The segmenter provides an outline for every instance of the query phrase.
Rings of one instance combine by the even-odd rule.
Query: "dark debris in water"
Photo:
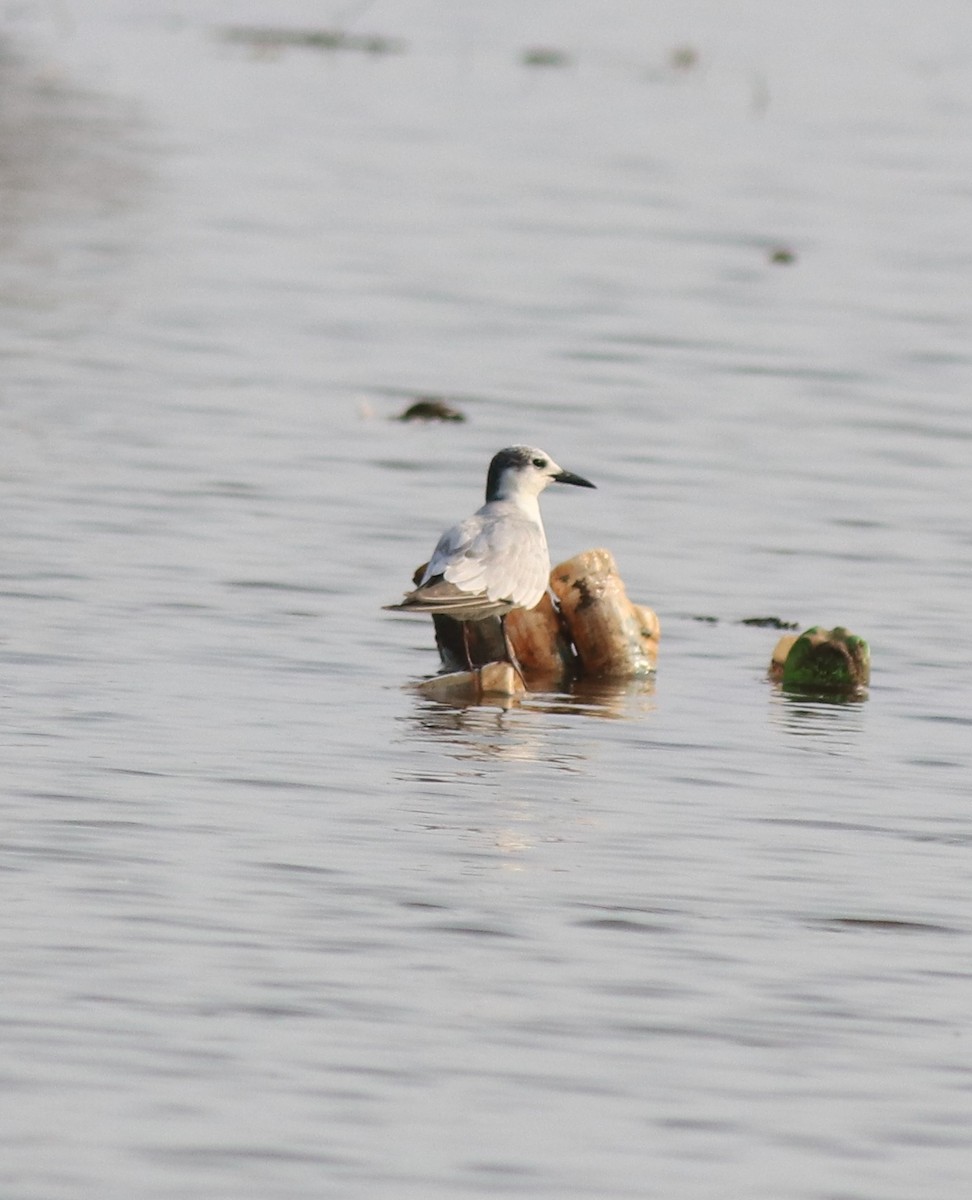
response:
[[[702,58],[698,49],[690,44],[679,44],[670,48],[658,62],[646,68],[645,78],[651,82],[668,83],[690,76],[701,68]]]
[[[581,928],[622,932],[647,933],[668,932],[673,928],[668,925],[635,920],[622,917],[600,917],[578,921],[577,926]]]
[[[529,47],[522,52],[521,61],[524,65],[534,67],[564,67],[570,65],[572,61],[571,57],[567,52],[554,47]]]
[[[262,579],[230,579],[222,581],[223,585],[231,589],[318,595],[324,595],[329,594],[327,589],[321,586],[285,581]]]
[[[682,45],[673,49],[669,56],[669,64],[674,70],[687,71],[699,66],[700,56],[696,48],[690,45]]]
[[[737,623],[746,626],[758,628],[766,628],[783,631],[799,630],[801,626],[799,622],[785,620],[776,616],[753,616],[741,619]],[[715,625],[719,623],[722,618],[716,615],[704,614],[688,614],[688,619],[700,623]]]
[[[953,928],[936,923],[889,918],[835,917],[814,922],[825,928],[837,930],[852,929],[873,930],[887,932],[925,933],[954,933],[958,931]]]
[[[305,29],[265,26],[227,26],[219,31],[224,40],[245,45],[257,51],[267,53],[289,48],[353,51],[373,55],[403,53],[407,44],[400,39],[376,34],[359,34],[337,29]]]
[[[464,422],[466,418],[462,412],[448,404],[443,398],[428,396],[420,398],[407,407],[396,419],[405,422],[416,421]]]
[[[796,252],[788,246],[775,246],[770,248],[768,255],[770,263],[781,265],[789,265],[795,263],[797,259]]]

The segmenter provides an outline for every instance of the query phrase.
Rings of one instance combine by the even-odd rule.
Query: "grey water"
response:
[[[68,0],[8,6],[0,16],[0,935],[0,1190],[6,1200],[492,1196],[806,1200],[955,1200],[972,1189],[972,8],[943,0],[797,6],[758,1],[449,4],[409,0],[357,4]],[[633,598],[658,610],[663,634],[656,680],[503,706],[434,704],[412,686],[438,668],[429,625],[387,613],[443,528],[478,504],[490,455],[515,441],[540,445],[599,489],[544,497],[554,561],[595,545],[610,548]],[[843,624],[872,644],[873,685],[856,704],[787,695],[766,678],[776,632],[740,621],[769,614],[805,626]],[[247,26],[354,33],[335,48],[226,35]],[[444,397],[466,422],[416,426],[391,419],[424,395]]]

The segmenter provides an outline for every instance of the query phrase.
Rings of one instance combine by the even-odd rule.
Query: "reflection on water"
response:
[[[583,715],[604,719],[638,718],[652,711],[654,707],[655,679],[654,675],[628,680],[578,680],[562,688],[546,691],[533,680],[531,690],[524,694],[509,696],[493,693],[479,695],[473,688],[459,687],[444,700],[421,696],[425,703],[454,712],[483,708],[505,711],[522,708],[537,712]]]
[[[786,733],[798,738],[813,740],[815,746],[833,754],[845,753],[858,742],[865,728],[866,711],[864,705],[867,696],[863,694],[817,696],[786,689],[778,682],[770,685],[771,707],[771,722]]]
[[[492,704],[470,704],[460,708],[425,702],[409,718],[402,718],[411,739],[417,734],[433,740],[458,759],[542,762],[569,769],[577,756],[570,753],[565,755],[556,748],[554,729],[542,717],[542,713],[562,710],[539,710],[535,713],[521,705],[503,707]]]
[[[652,675],[628,680],[580,680],[571,685],[568,693],[537,698],[528,697],[529,707],[539,706],[545,711],[580,714],[603,719],[636,719],[649,715],[655,708],[656,678]]]

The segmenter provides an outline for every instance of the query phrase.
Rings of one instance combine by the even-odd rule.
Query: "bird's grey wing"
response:
[[[439,576],[445,576],[447,571],[454,562],[462,560],[472,547],[480,531],[480,526],[474,515],[461,522],[444,532],[440,538],[427,565],[423,576],[419,583],[419,587],[423,587],[430,581]]]
[[[460,620],[480,620],[492,616],[502,616],[512,605],[504,597],[488,595],[481,573],[480,558],[486,547],[482,539],[483,525],[478,513],[446,531],[440,538],[415,590],[406,594],[402,604],[385,606],[392,610],[451,615]],[[454,571],[459,579],[452,577]]]
[[[538,603],[547,586],[549,574],[549,558],[542,530],[532,521],[514,510],[488,510],[488,505],[474,516],[461,524],[452,532],[464,535],[451,545],[448,560],[440,563],[439,570],[446,580],[465,592],[485,595],[492,601],[506,600],[517,606],[532,607]]]

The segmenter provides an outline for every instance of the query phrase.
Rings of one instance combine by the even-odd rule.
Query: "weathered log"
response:
[[[870,651],[867,641],[838,626],[829,631],[816,626],[797,636],[790,635],[779,639],[773,653],[770,666],[770,676],[781,681],[784,687],[802,691],[842,694],[864,691],[870,680]]]
[[[654,611],[635,604],[628,598],[613,556],[604,548],[584,552],[554,568],[551,575],[551,584],[577,653],[581,678],[632,678],[650,674],[656,667],[660,626]]]
[[[507,634],[520,666],[527,677],[544,679],[548,683],[565,682],[575,675],[576,660],[570,639],[550,596],[546,594],[534,610],[512,610],[506,617]],[[446,670],[463,671],[506,659],[507,651],[500,620],[494,617],[478,621],[461,622],[440,614],[433,614],[437,648]]]
[[[542,688],[558,687],[576,679],[626,679],[642,677],[655,670],[660,626],[654,611],[629,601],[610,552],[592,549],[561,564],[551,572],[551,583],[557,602],[547,593],[533,610],[513,609],[506,617],[506,632],[520,668],[527,681]],[[446,673],[422,686],[430,695],[450,692],[516,694],[524,690],[520,678],[512,671],[516,687],[505,674],[483,673],[479,669],[509,667],[502,627],[498,618],[464,622],[437,613],[433,617],[437,647]],[[417,585],[425,570],[425,564],[416,570],[413,580]]]
[[[521,668],[528,677],[541,677],[548,680],[564,682],[576,675],[577,662],[570,638],[559,612],[549,594],[545,594],[539,604],[533,610],[515,609],[506,616],[507,634]]]
[[[433,614],[436,644],[444,667],[448,670],[464,671],[506,659],[506,647],[501,624],[499,618],[492,617],[477,621],[460,622],[450,617],[439,614]]]
[[[771,658],[770,667],[770,673],[775,678],[781,679],[784,664],[789,653],[800,635],[794,634],[782,636],[778,639]]]
[[[422,693],[432,698],[444,701],[468,700],[480,700],[485,696],[492,696],[512,698],[524,694],[526,690],[523,681],[509,662],[491,662],[474,670],[459,671],[439,675],[420,682],[417,686]]]

